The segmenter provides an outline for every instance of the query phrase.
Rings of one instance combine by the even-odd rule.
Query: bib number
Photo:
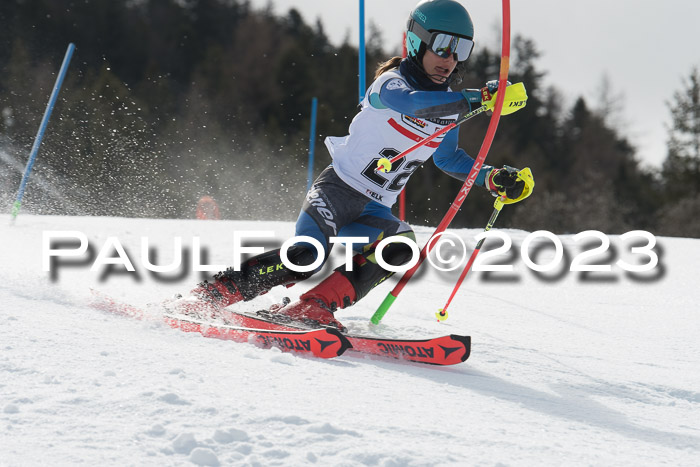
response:
[[[382,158],[391,159],[401,152],[391,148],[386,148],[379,152],[380,156],[372,159],[362,172],[363,176],[374,184],[389,191],[399,191],[403,188],[411,174],[422,164],[422,161],[415,160],[407,162],[405,158],[400,159],[392,164],[391,170],[386,173],[380,172],[376,170],[378,161]]]

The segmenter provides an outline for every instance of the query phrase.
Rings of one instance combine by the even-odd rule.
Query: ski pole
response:
[[[487,111],[493,110],[498,98],[497,94],[491,99],[478,108],[464,115],[454,122],[423,139],[404,151],[390,159],[386,158],[380,159],[377,163],[376,171],[389,172],[391,169],[392,164],[404,157],[413,151],[425,145],[431,141],[476,116]],[[502,110],[502,115],[514,112],[524,107],[528,97],[523,83],[519,82],[506,87],[504,102],[503,106],[507,106],[508,110]]]
[[[484,230],[485,233],[491,230],[502,208],[506,204],[510,204],[521,201],[531,195],[534,188],[534,179],[530,169],[526,167],[518,172],[517,176],[519,180],[523,181],[525,186],[521,195],[515,199],[509,199],[503,194],[497,197],[494,203],[494,210]],[[484,242],[486,237],[483,237],[477,244],[470,258],[460,276],[455,286],[444,307],[435,314],[439,322],[447,319],[448,315],[447,311],[450,304],[472,266]]]
[[[473,117],[488,110],[487,105],[483,105],[478,108],[466,114],[456,121],[453,122],[418,142],[414,145],[395,156],[390,159],[384,158],[380,159],[377,163],[376,171],[381,171],[386,172],[390,171],[393,163],[399,160],[415,150],[425,145],[439,136],[444,134]]]
[[[486,237],[483,237],[477,244],[470,258],[460,276],[445,306],[435,313],[438,321],[443,321],[447,319],[448,315],[447,311],[450,304],[470,269],[484,242]],[[491,230],[501,210],[504,205],[503,201],[506,196],[499,196],[494,203],[494,210],[484,230],[485,233]]]
[[[503,106],[508,75],[510,48],[510,0],[502,0],[503,21],[502,34],[502,55],[498,90],[503,92],[498,93],[485,138],[480,149],[477,157],[464,183],[446,214],[421,252],[417,263],[403,275],[396,286],[389,293],[370,319],[373,324],[378,324],[396,299],[405,286],[421,265],[427,255],[427,251],[430,247],[432,238],[444,231],[456,215],[474,183],[487,155],[495,135]]]

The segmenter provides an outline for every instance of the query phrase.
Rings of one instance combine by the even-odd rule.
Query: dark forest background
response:
[[[295,9],[280,17],[237,0],[75,0],[5,0],[0,3],[0,200],[9,212],[37,129],[69,41],[78,46],[51,120],[23,204],[23,211],[46,214],[192,218],[197,201],[206,194],[217,200],[224,219],[296,220],[306,186],[311,98],[319,99],[315,175],[331,162],[322,140],[328,135],[344,136],[357,108],[357,49],[348,44],[331,45],[321,23],[307,24]],[[616,130],[614,93],[607,87],[595,103],[577,98],[571,108],[564,106],[564,90],[543,85],[546,71],[538,68],[538,46],[526,37],[513,38],[510,82],[524,81],[530,97],[526,109],[502,119],[486,163],[497,165],[530,166],[537,184],[532,198],[503,210],[498,226],[569,233],[592,229],[614,234],[641,228],[657,234],[700,237],[700,72],[689,69],[682,89],[669,90],[669,108],[649,110],[672,118],[666,163],[659,169],[643,167],[637,159],[634,143]],[[407,220],[415,225],[437,225],[462,184],[444,175],[429,161],[408,183]],[[463,81],[453,88],[477,88],[498,75],[500,52],[479,47],[463,71]],[[493,198],[479,188],[473,190],[452,226],[482,227],[491,213]],[[385,49],[382,33],[370,24],[367,47],[368,83],[376,64],[399,52]],[[480,117],[461,126],[460,145],[476,157],[489,120]]]

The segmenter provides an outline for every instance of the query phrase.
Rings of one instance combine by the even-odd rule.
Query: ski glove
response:
[[[525,187],[525,182],[518,178],[518,169],[505,165],[502,169],[493,168],[486,174],[485,187],[491,192],[494,197],[505,195],[508,199],[516,200],[521,196]]]
[[[482,106],[486,102],[491,100],[493,98],[493,94],[498,90],[499,80],[492,80],[487,82],[485,87],[481,88],[480,92],[481,90]],[[508,80],[506,86],[510,86],[512,83]]]

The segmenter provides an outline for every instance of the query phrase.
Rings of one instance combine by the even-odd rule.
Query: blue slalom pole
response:
[[[59,74],[55,83],[47,106],[38,131],[33,144],[27,165],[22,179],[20,185],[16,200],[13,205],[11,216],[11,224],[13,224],[20,210],[22,200],[30,174],[34,164],[50,117],[58,97],[59,92],[66,74],[73,53],[75,49],[75,45],[71,42],[68,46]]]
[[[309,154],[307,184],[307,191],[310,190],[313,180],[314,153],[315,149],[316,130],[315,129],[316,125],[317,105],[317,99],[315,96],[312,100],[312,105],[311,114]]]
[[[361,103],[364,97],[366,84],[365,70],[366,68],[365,35],[365,0],[359,0],[359,102]]]

